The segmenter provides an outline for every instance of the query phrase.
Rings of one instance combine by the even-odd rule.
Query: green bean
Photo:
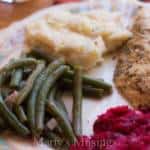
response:
[[[45,114],[44,123],[44,124],[49,125],[49,122],[52,120],[50,119],[54,119],[53,118],[50,114],[46,112]]]
[[[3,116],[3,119],[7,121],[10,126],[18,133],[24,136],[28,135],[30,132],[27,127],[24,126],[17,118],[8,108],[4,102],[2,96],[0,96],[0,113],[2,118]]]
[[[41,132],[43,130],[44,126],[44,121],[45,109],[45,105],[47,98],[48,94],[50,90],[54,85],[55,83],[59,78],[68,68],[69,67],[67,67],[63,65],[59,67],[56,70],[49,74],[49,77],[44,81],[46,82],[44,82],[38,97],[36,104],[36,128],[38,132]]]
[[[33,65],[37,64],[37,60],[32,58],[21,58],[23,59],[19,59],[11,61],[10,63],[3,67],[0,71],[1,74],[1,72],[5,72],[12,71],[14,69],[27,66],[31,65],[35,64]]]
[[[0,75],[0,86],[8,85],[10,80],[10,72],[5,73],[7,72],[1,72]]]
[[[26,75],[28,75],[32,72],[33,68],[31,67],[29,68],[24,68],[23,73]]]
[[[62,138],[60,137],[56,134],[51,131],[50,131],[46,133],[44,137],[45,137],[50,140],[54,140],[52,141],[58,140],[62,141]]]
[[[54,126],[53,132],[57,134],[61,134],[63,137],[62,130],[58,124],[55,128]],[[69,119],[68,118],[68,120],[69,120]]]
[[[77,67],[76,65],[75,70],[73,81],[73,108],[72,112],[73,116],[73,128],[76,135],[77,136],[81,136],[82,134],[82,68],[78,66]]]
[[[0,86],[2,86],[5,81],[5,77],[4,74],[1,73],[0,76]]]
[[[53,88],[50,95],[48,100],[47,103],[47,111],[55,118],[59,125],[62,130],[64,137],[69,140],[70,143],[74,143],[76,140],[76,138],[73,132],[73,130],[71,126],[71,124],[67,116],[66,115],[65,111],[63,110],[55,99],[55,88]]]
[[[52,72],[58,67],[63,64],[64,64],[64,60],[63,59],[59,59],[52,62],[52,63],[48,65],[47,69],[42,72],[41,73],[37,78],[35,82],[31,93],[28,101],[27,108],[27,113],[28,119],[32,132],[35,132],[35,109],[36,101],[39,101],[35,99],[39,98],[38,97],[38,93],[40,93],[40,89],[42,89],[42,85],[45,86],[44,83],[50,73]]]
[[[65,64],[64,59],[62,58],[55,60],[48,65],[46,72],[47,76],[50,74],[59,67],[64,64]]]
[[[112,86],[109,84],[105,82],[101,79],[93,79],[89,77],[84,75],[83,77],[82,75],[82,80],[84,85],[86,85],[96,88],[101,88],[105,90],[110,92],[112,90]],[[72,80],[74,75],[74,72],[72,71],[68,71],[66,72],[65,72],[64,76],[65,78],[70,79]]]
[[[56,86],[55,99],[57,103],[58,101],[59,106],[60,104],[61,109],[63,109],[66,114],[67,117],[68,115],[68,113],[65,105],[63,101],[62,102],[63,91],[58,88],[60,87]]]
[[[88,97],[96,98],[100,98],[104,96],[105,94],[104,89],[96,88],[91,87],[86,85],[84,85],[83,84],[82,89],[83,96]],[[72,80],[68,79],[64,79],[60,82],[62,83],[61,87],[62,85],[63,89],[70,90],[72,90],[73,86]]]
[[[31,93],[28,100],[27,105],[27,114],[29,125],[31,129],[33,134],[34,134],[35,130],[35,106],[37,97],[39,92],[40,92],[41,86],[43,82],[45,74],[45,71],[41,73],[38,77],[35,82]]]
[[[27,117],[22,106],[17,106],[19,107],[14,107],[14,111],[19,120],[19,121],[23,123],[27,121]]]
[[[21,81],[23,76],[23,70],[19,68],[13,71],[15,72],[12,73],[10,85],[12,87],[19,87]]]
[[[39,50],[41,49],[36,47],[32,49],[31,52],[30,52],[26,55],[33,57],[37,59],[43,59],[47,61],[48,62],[49,62],[53,61],[53,57],[52,59],[51,55],[46,55],[46,54],[41,51],[43,50]]]
[[[33,85],[35,81],[38,76],[42,71],[45,66],[45,63],[43,61],[39,61],[41,62],[38,62],[38,64],[36,68],[32,73],[28,79],[25,86],[19,93],[16,99],[16,102],[18,105],[21,104],[30,93],[33,87]]]
[[[18,88],[21,89],[23,89],[26,85],[26,81],[24,80],[23,79],[20,83]]]
[[[7,125],[4,119],[0,117],[0,130],[8,128],[7,127]]]
[[[44,143],[49,144],[47,145],[51,144],[50,145],[58,150],[64,150],[68,149],[68,144],[66,142],[62,137],[55,133],[51,130],[46,130],[46,132],[44,134]],[[67,145],[67,148],[64,149],[64,143],[66,147]]]
[[[0,91],[3,97],[6,98],[8,95],[9,97],[9,95],[12,91],[13,90],[8,87],[3,87],[5,86],[1,87],[0,86]]]
[[[49,139],[53,139],[51,140],[56,139],[54,138],[58,136],[58,134],[53,131],[54,130],[47,127],[45,127],[43,132],[43,136]],[[53,137],[53,135],[54,135],[54,136]],[[60,137],[60,136],[59,135],[59,137]]]
[[[30,66],[29,68],[25,67],[27,68],[23,68],[23,80],[26,80],[35,68],[35,66]]]

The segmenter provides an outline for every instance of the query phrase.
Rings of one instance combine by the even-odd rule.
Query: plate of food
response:
[[[11,25],[7,28],[0,31],[0,121],[1,133],[0,148],[8,150],[46,150],[51,149],[68,150],[94,150],[98,149],[107,150],[134,150],[150,150],[150,97],[150,55],[149,51],[150,45],[150,8],[148,4],[144,4],[136,1],[118,0],[108,0],[102,1],[75,3],[60,5],[44,9],[22,20]]]

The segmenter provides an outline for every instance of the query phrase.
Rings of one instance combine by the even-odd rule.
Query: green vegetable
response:
[[[82,134],[82,68],[78,66],[77,67],[76,65],[75,70],[73,81],[73,112],[72,110],[73,114],[73,128],[76,135],[77,136],[81,136]]]
[[[8,84],[10,80],[10,72],[5,73],[7,72],[1,72],[0,75],[0,86],[3,86],[8,85]]]
[[[4,119],[0,117],[0,130],[6,129],[7,127],[7,125]]]
[[[49,140],[52,140],[53,142],[58,140],[60,143],[62,140],[62,138],[53,132],[52,131],[48,131],[45,135],[44,137]],[[55,146],[56,146],[56,145],[55,144]]]
[[[112,90],[112,86],[109,84],[105,82],[101,79],[93,79],[89,77],[84,75],[83,77],[82,75],[82,80],[84,85],[86,85],[96,88],[101,88],[109,92],[110,91]],[[66,72],[65,72],[64,76],[65,78],[73,80],[74,72],[72,71],[68,71]]]
[[[62,130],[59,125],[58,125],[54,127],[53,132],[57,134],[59,134],[63,136]],[[68,119],[69,121],[69,118]]]
[[[68,139],[70,143],[74,143],[76,140],[76,138],[73,132],[73,130],[71,126],[71,124],[68,118],[68,116],[66,116],[66,113],[63,108],[59,106],[62,105],[58,102],[60,101],[56,101],[55,98],[56,91],[55,90],[57,89],[53,88],[50,95],[48,100],[47,103],[47,111],[55,118],[59,125],[62,130],[63,134],[67,141]]]
[[[95,97],[99,98],[106,94],[111,92],[112,88],[111,85],[107,84],[102,80],[96,80],[86,76],[82,75],[82,67],[75,67],[65,63],[65,60],[61,58],[54,60],[50,55],[46,55],[41,52],[39,48],[35,48],[35,49],[26,55],[22,55],[19,59],[13,59],[5,66],[0,70],[0,128],[3,129],[11,128],[15,131],[21,135],[25,136],[29,135],[31,129],[31,135],[39,137],[42,135],[49,142],[55,141],[63,142],[59,145],[55,145],[57,149],[63,150],[69,149],[68,144],[76,143],[76,136],[80,136],[82,133],[82,95],[91,97]],[[62,100],[64,89],[68,89],[73,91],[73,123],[70,122],[69,116],[65,105]],[[53,130],[45,130],[49,126],[45,123],[54,118],[57,122],[57,126],[55,126]],[[30,129],[30,130],[25,125],[26,123]],[[13,99],[15,100],[14,105],[13,104]],[[51,125],[49,128],[53,128]]]
[[[24,78],[28,77],[29,74],[33,71],[35,67],[33,66],[29,68],[24,68],[23,70],[23,74]]]
[[[41,87],[42,85],[45,79],[44,80],[45,76],[45,71],[43,71],[37,78],[35,82],[31,93],[28,100],[27,105],[27,114],[29,125],[32,131],[33,134],[35,131],[35,109],[36,101],[39,91],[40,93]]]
[[[11,76],[11,80],[10,85],[12,87],[19,87],[21,81],[23,76],[23,70],[21,69],[18,69],[14,70],[14,71]]]
[[[4,117],[2,118],[8,122],[8,123],[17,133],[22,135],[25,136],[30,134],[30,132],[27,127],[24,126],[17,118],[8,108],[3,100],[2,96],[0,96],[0,111],[1,117]]]
[[[69,147],[68,143],[65,143],[67,142],[63,139],[65,138],[63,138],[58,134],[57,134],[51,130],[46,130],[46,132],[44,134],[44,143],[49,144],[47,145],[51,144],[50,145],[58,150],[65,150],[69,149]]]
[[[24,80],[23,79],[20,83],[18,88],[21,89],[23,89],[26,85],[26,81]]]
[[[44,121],[45,109],[45,105],[47,98],[49,92],[54,85],[55,83],[60,77],[68,68],[69,67],[67,67],[63,65],[59,67],[56,70],[49,74],[49,78],[48,76],[47,78],[43,84],[43,85],[39,94],[36,104],[36,127],[37,131],[41,132],[43,130],[44,126]]]
[[[14,109],[15,113],[20,121],[21,122],[23,123],[27,121],[27,117],[22,106],[19,106],[15,107],[14,105]]]
[[[23,67],[31,65],[33,65],[37,64],[37,60],[32,58],[21,58],[23,59],[19,59],[11,61],[10,63],[3,67],[0,71],[0,73],[5,72],[12,71],[14,69]]]
[[[36,68],[32,73],[28,79],[25,86],[19,93],[16,99],[16,102],[18,105],[21,104],[30,93],[33,87],[33,85],[35,81],[38,76],[42,71],[45,66],[45,63],[43,61],[39,61],[41,62],[38,62],[38,64]]]
[[[43,59],[50,63],[51,62],[53,61],[51,60],[55,60],[49,55],[45,55],[47,54],[43,53],[41,49],[36,47],[37,48],[34,48],[30,51],[32,52],[30,52],[26,55],[33,57],[37,59]]]
[[[57,104],[59,104],[61,109],[66,113],[66,117],[67,116],[69,116],[65,105],[63,101],[62,102],[63,91],[61,90],[60,89],[57,85],[55,88],[55,101],[59,103]],[[70,117],[68,117],[68,118],[69,118]]]
[[[30,109],[33,109],[29,105],[28,103],[28,118],[31,117],[29,120],[31,126],[36,126],[35,125],[33,125],[39,121],[37,118],[39,117],[39,114],[44,115],[44,112],[41,112],[40,109],[44,107],[45,103],[45,102],[42,101],[45,101],[47,97],[45,96],[47,95],[43,95],[43,91],[44,93],[48,93],[48,91],[45,91],[45,85],[47,81],[46,80],[50,74],[60,66],[64,64],[64,59],[57,59],[59,60],[54,60],[53,62],[49,64],[46,70],[42,72],[40,76],[37,80],[38,83],[35,83],[35,86],[39,86],[40,89],[41,90],[33,94],[32,99],[31,101],[31,97],[29,101],[30,105],[32,102],[32,104],[34,103],[33,110]],[[34,102],[35,99],[36,96],[36,102]],[[38,92],[39,94],[37,98],[37,96]],[[43,126],[43,121],[42,124],[41,126]],[[41,104],[42,103],[42,106],[40,106]],[[42,129],[41,130],[44,128],[42,127],[41,127]],[[35,96],[33,95],[36,94]],[[49,86],[48,84],[47,86]],[[47,90],[49,90],[48,88]],[[43,109],[42,111],[44,111]],[[35,115],[35,119],[34,117]],[[34,127],[30,127],[32,128]],[[36,85],[37,84],[39,85]]]
[[[100,98],[105,95],[105,93],[104,89],[95,88],[85,85],[83,85],[82,88],[82,92],[83,96],[88,97],[96,98]],[[72,90],[73,86],[73,84],[72,80],[68,79],[64,79],[61,81],[63,89],[70,90]]]
[[[2,86],[5,81],[5,76],[2,72],[0,75],[0,86]]]
[[[13,90],[8,87],[0,87],[0,91],[3,97],[6,98],[12,91]]]

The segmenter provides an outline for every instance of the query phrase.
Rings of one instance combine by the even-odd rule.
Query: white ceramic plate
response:
[[[138,7],[144,5],[135,1],[125,0],[111,0],[101,0],[94,2],[73,3],[52,7],[42,10],[35,14],[21,21],[16,23],[5,29],[0,32],[0,67],[7,63],[11,58],[19,56],[21,51],[25,50],[27,48],[24,43],[25,41],[24,26],[33,20],[41,17],[49,11],[56,9],[63,9],[68,10],[74,13],[78,13],[82,11],[88,11],[92,9],[101,9],[103,8],[109,11],[120,11],[123,15],[124,25],[128,27],[132,26],[132,19]],[[113,82],[113,75],[115,67],[116,61],[113,56],[109,56],[102,65],[103,66],[98,67],[90,72],[89,75],[96,78],[104,78],[104,80],[113,85],[113,94],[100,100],[85,99],[83,103],[83,132],[86,136],[92,134],[92,129],[93,123],[97,116],[98,115],[104,112],[109,108],[114,106],[123,105],[129,105],[125,99],[118,93]],[[4,138],[1,138],[0,143],[0,150],[37,150],[46,150],[50,148],[45,145],[31,142],[30,140],[26,140],[19,138],[14,135],[8,135]],[[71,114],[72,102],[71,97],[67,95],[64,96],[65,103],[68,109],[71,119]]]

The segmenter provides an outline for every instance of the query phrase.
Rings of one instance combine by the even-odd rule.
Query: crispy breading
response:
[[[119,58],[114,78],[117,87],[121,92],[131,103],[134,107],[143,106],[150,106],[150,10],[148,9],[141,9],[135,19],[135,22],[132,30],[134,35],[132,39],[128,42],[126,47],[123,50]]]

